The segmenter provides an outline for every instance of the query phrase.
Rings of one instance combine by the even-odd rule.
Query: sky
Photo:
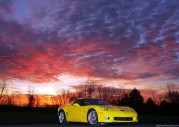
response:
[[[172,83],[179,88],[179,7],[179,0],[87,0],[0,0],[0,79],[6,79],[9,88],[13,91],[19,91],[26,94],[28,87],[34,87],[36,92],[40,94],[50,94],[55,95],[57,89],[72,89],[82,81],[90,77],[105,86],[114,86],[127,89],[132,89],[134,88],[141,89],[147,94],[153,93],[158,94],[165,89],[168,83]]]

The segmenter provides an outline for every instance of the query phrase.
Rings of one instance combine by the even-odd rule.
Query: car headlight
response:
[[[136,112],[133,108],[128,108],[131,110],[129,111]]]

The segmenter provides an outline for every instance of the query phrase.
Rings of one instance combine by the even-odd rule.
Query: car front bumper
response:
[[[104,123],[119,122],[138,122],[138,117],[136,112],[115,112],[105,111],[103,112],[98,112],[98,122]]]

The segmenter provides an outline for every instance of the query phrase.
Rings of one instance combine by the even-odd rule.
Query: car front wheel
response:
[[[59,113],[58,117],[59,119],[59,123],[62,124],[66,124],[67,122],[66,118],[65,113],[62,109]]]
[[[97,125],[98,121],[98,117],[97,112],[93,109],[89,111],[87,117],[88,123],[91,125]]]

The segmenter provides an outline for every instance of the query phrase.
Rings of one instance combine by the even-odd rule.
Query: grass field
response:
[[[56,113],[54,112],[39,112],[21,111],[0,111],[0,124],[57,124],[58,122],[58,118]],[[171,116],[153,115],[139,115],[139,123],[158,124],[175,124],[179,125],[179,116]]]

